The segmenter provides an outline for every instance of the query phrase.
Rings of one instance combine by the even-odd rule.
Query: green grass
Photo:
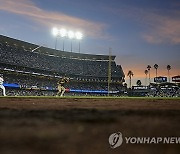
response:
[[[52,99],[69,99],[67,98],[72,99],[169,99],[167,100],[171,99],[175,99],[180,100],[180,97],[120,97],[108,96],[110,97],[106,96],[67,96],[63,97],[47,96],[9,96],[3,97],[5,96],[0,96],[0,98],[26,98],[39,99],[43,98]]]

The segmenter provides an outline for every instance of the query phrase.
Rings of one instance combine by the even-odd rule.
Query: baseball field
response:
[[[106,154],[113,153],[117,154],[121,153],[126,154],[130,154],[134,153],[141,154],[161,154],[179,154],[180,148],[180,144],[131,144],[133,143],[126,144],[124,139],[122,145],[114,149],[111,148],[108,141],[110,134],[117,132],[121,132],[123,137],[151,137],[180,137],[180,98],[134,98],[100,97],[29,97],[0,97],[0,154]]]

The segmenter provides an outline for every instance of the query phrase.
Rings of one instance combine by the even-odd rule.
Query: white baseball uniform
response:
[[[6,96],[6,95],[5,91],[6,93],[5,88],[3,85],[4,80],[1,76],[0,79],[0,87],[3,91],[3,95]]]

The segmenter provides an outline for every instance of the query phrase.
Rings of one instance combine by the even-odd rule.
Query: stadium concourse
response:
[[[57,82],[61,77],[65,75],[71,79],[69,83],[65,86],[67,91],[66,95],[107,95],[108,91],[108,75],[109,55],[99,55],[83,54],[71,52],[56,50],[44,47],[40,47],[36,50],[32,51],[39,46],[34,44],[33,44],[0,35],[0,74],[4,74],[4,85],[7,91],[7,95],[13,96],[16,95],[24,95],[48,95],[52,96],[57,94]],[[115,56],[111,56],[111,76],[110,93],[113,95],[117,95],[123,91],[123,84],[125,76],[121,67],[121,65],[116,65],[115,60]]]

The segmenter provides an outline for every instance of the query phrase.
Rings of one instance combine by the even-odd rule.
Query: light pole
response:
[[[73,31],[69,31],[68,34],[68,36],[71,41],[71,53],[72,51],[72,40],[75,36],[75,35]]]
[[[55,49],[56,51],[57,43],[57,39],[58,33],[59,33],[57,28],[54,27],[52,30],[52,34],[56,37],[55,40]]]
[[[70,39],[71,43],[71,53],[72,51],[72,43],[73,39],[75,39],[79,40],[79,54],[80,52],[80,40],[81,40],[83,36],[81,32],[78,32],[74,33],[74,32],[70,30],[71,31],[67,31],[67,30],[63,28],[61,29],[53,28],[52,31],[53,35],[56,37],[55,44],[55,50],[57,47],[57,37],[59,37],[63,38],[62,40],[63,42],[63,50],[64,52],[64,38],[68,38]]]
[[[55,38],[55,51],[57,48],[57,35]]]
[[[67,35],[67,33],[66,29],[62,28],[63,29],[60,29],[59,33],[60,31],[60,35],[63,39],[63,52],[64,50],[64,39]]]
[[[64,50],[64,37],[63,39],[63,52]]]
[[[79,54],[80,52],[80,39],[79,41]]]
[[[78,32],[75,33],[76,39],[78,39],[79,41],[79,54],[80,52],[80,39],[81,40],[83,36],[82,33]]]
[[[72,38],[71,40],[71,53],[72,51]]]

